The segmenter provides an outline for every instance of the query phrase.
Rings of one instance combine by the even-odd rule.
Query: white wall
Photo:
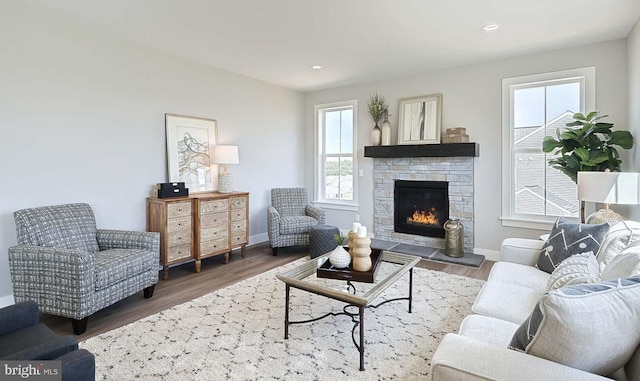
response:
[[[363,84],[309,93],[305,97],[305,120],[307,131],[313,131],[313,108],[315,104],[351,99],[358,99],[358,167],[364,170],[364,176],[359,178],[359,212],[327,212],[327,222],[345,228],[349,227],[355,214],[359,214],[362,223],[372,227],[373,211],[373,200],[372,159],[363,157],[363,146],[372,144],[370,135],[373,124],[366,113],[367,98],[376,91],[384,95],[390,105],[393,145],[397,140],[398,99],[436,93],[443,94],[442,128],[465,126],[471,140],[480,143],[480,156],[475,159],[474,169],[475,183],[475,244],[477,252],[495,254],[504,238],[517,236],[535,238],[544,231],[502,227],[500,219],[501,207],[500,184],[501,180],[501,79],[510,77],[589,66],[596,66],[597,109],[611,116],[610,120],[619,126],[627,126],[627,91],[626,80],[627,64],[625,40],[615,40],[581,47],[490,62]],[[307,155],[306,170],[306,185],[311,188],[313,184],[313,158]],[[313,135],[306,139],[306,151],[313,152]]]
[[[108,38],[45,14],[36,13],[11,2],[3,2],[0,8],[0,151],[0,240],[0,305],[7,304],[12,293],[7,260],[7,248],[17,243],[12,212],[22,208],[70,202],[87,202],[93,207],[99,227],[145,230],[145,199],[154,183],[167,181],[164,112],[218,119],[219,142],[239,145],[240,164],[232,166],[236,189],[250,192],[250,233],[252,242],[266,240],[266,207],[269,203],[269,191],[271,187],[303,185],[304,141],[303,94]]]
[[[628,60],[628,122],[629,129],[634,136],[634,147],[631,153],[630,167],[630,171],[640,172],[640,18],[627,38]],[[629,209],[629,217],[634,220],[640,221],[640,207],[635,206]]]

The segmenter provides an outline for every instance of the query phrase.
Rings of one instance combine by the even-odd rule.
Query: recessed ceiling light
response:
[[[315,64],[317,65],[313,65],[310,67],[314,70],[319,70],[323,68],[323,66],[321,65]]]
[[[499,25],[495,24],[487,24],[483,26],[482,27],[481,29],[486,32],[493,31],[497,30],[499,27]]]

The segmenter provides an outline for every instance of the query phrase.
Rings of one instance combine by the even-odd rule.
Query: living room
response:
[[[3,79],[0,105],[3,137],[0,141],[3,177],[11,182],[1,189],[0,265],[0,307],[14,303],[6,249],[16,244],[13,211],[38,206],[79,202],[91,204],[99,226],[144,231],[146,227],[146,200],[155,184],[168,181],[165,133],[165,112],[218,120],[218,142],[239,146],[240,164],[232,166],[234,188],[250,193],[249,226],[249,245],[268,242],[266,212],[272,188],[305,186],[313,198],[314,181],[314,105],[357,99],[358,129],[358,162],[357,211],[327,209],[327,222],[347,230],[358,214],[361,224],[374,227],[373,160],[363,156],[364,146],[370,145],[372,123],[366,112],[366,100],[377,91],[389,101],[395,140],[399,99],[433,93],[443,93],[442,128],[465,126],[471,141],[479,143],[480,155],[474,158],[475,199],[474,252],[497,261],[502,240],[511,237],[537,238],[543,230],[504,226],[501,220],[502,197],[500,193],[502,158],[502,79],[584,67],[596,67],[596,107],[621,129],[628,129],[635,137],[640,135],[640,9],[632,2],[617,2],[633,20],[621,34],[572,45],[569,38],[560,49],[540,46],[522,53],[425,71],[418,67],[410,74],[381,76],[377,79],[304,91],[294,90],[127,41],[126,36],[114,36],[45,6],[43,2],[4,2],[0,7]],[[636,146],[623,156],[623,171],[640,172],[640,149]],[[640,220],[640,207],[617,209],[631,220]],[[215,22],[217,15],[205,15],[198,22]],[[373,47],[379,55],[396,53]],[[312,72],[310,76],[322,76],[322,72]],[[396,23],[386,24],[392,31]]]

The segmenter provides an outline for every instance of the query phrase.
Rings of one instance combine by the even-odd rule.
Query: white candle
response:
[[[358,232],[358,228],[362,225],[358,222],[353,222],[352,228],[351,232],[352,231],[357,233]]]
[[[358,237],[362,238],[367,237],[367,230],[366,226],[361,226],[363,225],[359,226],[357,231],[358,235]]]

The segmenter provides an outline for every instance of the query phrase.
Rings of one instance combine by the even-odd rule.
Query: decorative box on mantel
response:
[[[470,143],[457,143],[435,144],[407,145],[379,146],[365,146],[364,156],[375,158],[391,158],[414,157],[479,157],[479,144],[472,142]]]

